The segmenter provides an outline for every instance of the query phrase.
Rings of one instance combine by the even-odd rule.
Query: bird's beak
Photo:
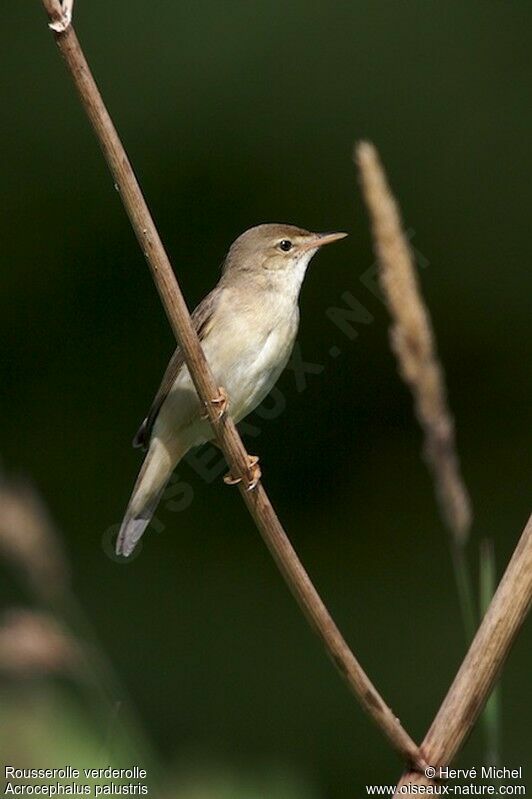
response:
[[[316,249],[344,238],[349,234],[342,232],[331,232],[329,233],[322,233],[316,234],[310,239],[309,239],[304,243],[299,246],[300,250],[304,251],[312,249]]]

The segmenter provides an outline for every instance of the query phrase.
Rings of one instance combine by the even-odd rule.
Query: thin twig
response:
[[[96,86],[71,24],[64,32],[54,33],[56,42],[71,73],[82,103],[94,129],[133,228],[151,271],[172,329],[183,351],[188,368],[199,396],[204,403],[215,434],[233,475],[246,475],[248,467],[247,453],[232,421],[227,415],[219,419],[215,406],[209,401],[218,395],[218,390],[191,322],[189,313],[167,256],[126,154]],[[327,651],[363,708],[375,722],[401,756],[417,768],[422,768],[418,748],[376,690],[347,645],[298,558],[260,482],[253,491],[247,491],[243,483],[239,486],[243,499],[286,582],[310,624],[322,641]],[[57,0],[41,0],[51,21],[61,18],[62,10]]]
[[[421,746],[421,751],[426,762],[439,773],[438,769],[449,764],[467,738],[492,690],[513,643],[528,613],[532,599],[532,515],[528,521],[502,579],[465,658]],[[427,785],[433,783],[420,774],[411,772],[404,775],[397,787],[396,797],[409,795],[404,788],[408,785]],[[412,795],[420,795],[414,788]]]

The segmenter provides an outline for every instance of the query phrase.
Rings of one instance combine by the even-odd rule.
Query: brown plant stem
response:
[[[450,763],[465,741],[473,727],[492,690],[513,643],[529,611],[532,598],[532,515],[528,521],[500,583],[466,656],[421,746],[422,758],[436,770]],[[402,787],[408,785],[426,785],[434,784],[420,773],[406,772],[398,785],[395,797],[410,795],[399,792]]]
[[[188,368],[199,396],[204,403],[217,440],[233,475],[247,475],[248,456],[231,418],[224,416],[218,420],[216,410],[210,400],[218,395],[218,390],[191,322],[188,310],[167,256],[126,154],[97,88],[72,26],[61,32],[54,32],[55,40],[72,76],[80,98],[102,149],[135,233],[149,266],[172,329],[183,351]],[[349,648],[308,576],[279,521],[261,483],[252,491],[248,491],[243,481],[239,486],[243,499],[286,582],[311,626],[319,636],[327,651],[361,705],[404,759],[416,768],[422,767],[417,746],[402,727],[399,721],[380,696]],[[64,18],[59,0],[41,0],[51,22],[56,24]]]

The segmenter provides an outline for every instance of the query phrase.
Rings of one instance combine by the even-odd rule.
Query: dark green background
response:
[[[303,358],[327,367],[300,392],[290,371],[279,381],[287,409],[246,443],[261,456],[265,484],[296,548],[365,668],[415,738],[423,736],[464,654],[464,640],[446,540],[420,453],[421,437],[388,348],[386,310],[360,279],[373,262],[368,226],[350,156],[355,139],[370,138],[380,149],[417,250],[423,255],[422,286],[430,307],[446,372],[463,468],[476,513],[469,554],[476,574],[480,538],[493,537],[500,573],[509,557],[530,509],[530,349],[532,117],[531,4],[523,2],[307,2],[270,0],[196,3],[78,0],[75,11],[78,35],[134,165],[191,308],[214,285],[225,249],[241,231],[261,221],[286,221],[316,230],[347,229],[351,237],[315,258],[302,290],[300,344]],[[364,783],[397,779],[400,764],[348,693],[303,621],[235,491],[202,481],[187,464],[178,473],[193,488],[194,502],[182,513],[158,512],[166,532],[147,537],[141,556],[126,566],[107,558],[101,545],[109,526],[119,522],[140,462],[129,443],[150,402],[174,344],[156,291],[37,2],[6,4],[2,11],[0,329],[2,348],[2,457],[6,471],[30,475],[45,498],[61,531],[72,566],[75,590],[164,764],[247,775],[285,773],[302,785],[298,796],[328,799],[362,795]],[[529,633],[524,632],[507,664],[502,686],[503,765],[526,765],[530,709],[522,700],[532,665]],[[325,314],[348,290],[374,317],[348,340]],[[464,765],[480,764],[483,740],[477,731],[461,758]],[[246,796],[273,796],[265,780]],[[334,344],[342,350],[335,360],[328,353]]]

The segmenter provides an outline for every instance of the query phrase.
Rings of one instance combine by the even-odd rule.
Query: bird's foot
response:
[[[259,456],[248,455],[248,467],[245,475],[239,477],[235,477],[230,473],[223,477],[225,485],[236,485],[243,481],[246,483],[246,490],[251,491],[256,487],[261,477],[261,469],[259,465]]]
[[[224,414],[226,413],[228,404],[228,395],[223,387],[218,387],[218,395],[210,400],[209,399],[209,404],[213,405],[218,411],[217,419],[221,419]],[[209,420],[209,415],[206,410],[202,415],[202,419]]]

